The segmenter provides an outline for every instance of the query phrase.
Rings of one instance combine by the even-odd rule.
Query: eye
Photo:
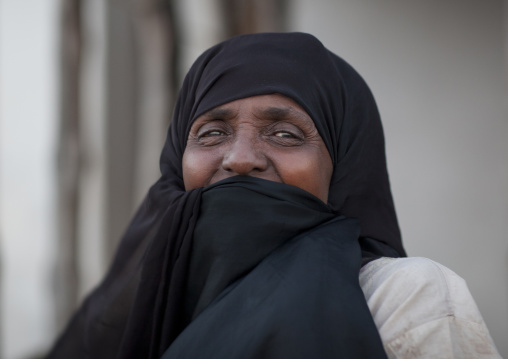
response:
[[[204,125],[197,133],[195,138],[201,146],[213,146],[221,144],[229,138],[229,131],[225,128],[221,128],[225,126],[209,125]]]
[[[225,132],[224,132],[220,130],[209,130],[199,135],[199,138],[206,137],[213,137],[222,136],[226,135]]]
[[[289,147],[298,146],[303,144],[305,137],[303,131],[296,126],[288,123],[278,123],[268,130],[266,135],[268,136],[267,138],[275,144],[280,146]]]
[[[278,131],[274,133],[274,136],[281,138],[291,139],[293,138],[297,138],[296,136],[289,132],[285,131]]]

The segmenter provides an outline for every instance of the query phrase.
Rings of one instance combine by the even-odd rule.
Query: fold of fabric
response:
[[[202,194],[200,214],[195,228],[190,256],[190,265],[187,278],[185,301],[186,315],[189,321],[194,318],[230,284],[247,273],[275,249],[287,241],[304,232],[336,217],[323,202],[307,192],[296,187],[247,176],[235,176],[205,188]]]
[[[241,359],[318,358],[322,359],[343,358],[386,358],[383,346],[358,281],[361,258],[360,247],[358,243],[359,226],[357,220],[337,218],[303,233],[279,246],[246,275],[232,283],[205,309],[190,323],[164,354],[163,359],[219,359],[230,358]]]
[[[159,358],[172,341],[186,325],[182,316],[183,294],[187,272],[190,246],[195,224],[199,213],[201,189],[176,195],[173,204],[164,206],[160,205],[167,197],[148,197],[141,206],[123,240],[107,275],[97,288],[87,297],[49,353],[47,358],[63,359],[74,358],[106,359],[117,358]]]

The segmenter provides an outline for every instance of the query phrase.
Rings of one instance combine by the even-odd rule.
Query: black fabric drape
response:
[[[189,270],[187,278],[187,289],[185,294],[187,319],[193,319],[230,284],[250,271],[275,249],[299,234],[336,217],[324,203],[305,191],[295,187],[251,177],[236,176],[217,183],[206,188],[203,193],[200,214],[194,233]]]
[[[159,358],[187,325],[184,304],[193,234],[198,218],[201,201],[202,189],[185,192],[182,175],[182,158],[190,127],[197,116],[210,109],[233,100],[256,95],[278,93],[291,98],[304,108],[313,120],[330,153],[334,166],[328,201],[329,210],[335,215],[359,219],[359,239],[363,249],[363,263],[381,256],[405,256],[391,195],[386,167],[383,132],[375,102],[365,82],[347,63],[329,51],[311,35],[299,33],[271,33],[239,36],[214,46],[198,58],[185,78],[176,106],[173,119],[160,160],[161,178],[154,184],[123,237],[111,268],[105,279],[82,305],[50,353],[48,358]]]
[[[238,359],[318,358],[322,359],[347,358],[386,358],[383,346],[358,282],[361,254],[358,238],[359,225],[357,220],[334,216],[324,204],[298,188],[249,177],[243,179],[233,178],[221,182],[204,192],[201,212],[194,237],[191,261],[200,261],[190,268],[189,277],[195,293],[200,293],[193,320],[176,339],[164,355],[164,359],[204,358],[211,359],[233,358]],[[256,208],[243,208],[250,203],[256,204]]]

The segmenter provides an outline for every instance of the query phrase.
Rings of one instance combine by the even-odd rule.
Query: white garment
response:
[[[501,358],[497,351],[486,326],[464,280],[449,269],[431,260],[424,258],[380,258],[364,266],[360,273],[360,284],[389,358]]]

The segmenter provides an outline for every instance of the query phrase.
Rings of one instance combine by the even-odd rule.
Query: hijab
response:
[[[237,320],[234,314],[235,303],[248,301],[252,293],[272,273],[270,267],[287,266],[290,276],[304,276],[316,266],[304,254],[298,263],[308,263],[303,266],[292,266],[287,251],[295,254],[312,252],[304,243],[314,243],[313,227],[324,238],[335,238],[335,250],[323,248],[315,253],[335,253],[344,267],[334,269],[357,275],[361,264],[382,256],[398,257],[405,256],[392,199],[386,167],[383,131],[377,107],[368,86],[356,71],[343,60],[329,51],[313,36],[301,33],[265,33],[239,36],[221,43],[204,52],[191,67],[182,86],[160,160],[161,177],[151,188],[123,237],[111,267],[104,280],[84,302],[50,353],[49,358],[134,358],[187,357],[179,350],[190,347],[202,327],[210,333],[217,333],[216,322]],[[317,213],[308,224],[299,227],[289,235],[288,245],[273,244],[247,267],[236,268],[235,276],[217,281],[223,283],[210,290],[196,289],[190,283],[210,280],[193,270],[192,260],[197,254],[193,241],[200,243],[199,229],[208,223],[207,204],[230,196],[220,195],[220,189],[242,188],[237,198],[249,198],[254,191],[266,197],[272,185],[260,180],[234,178],[208,187],[185,191],[182,175],[182,158],[191,125],[198,116],[215,107],[241,98],[276,93],[289,97],[300,105],[311,117],[329,152],[334,166],[327,207],[295,189],[278,188],[279,192],[308,204],[301,218],[309,218],[304,213]],[[360,306],[345,311],[353,314],[348,324],[359,318],[358,332],[365,331],[378,349],[379,339],[364,299]],[[328,324],[347,344],[348,326]],[[338,305],[347,309],[351,301],[343,290],[335,294],[341,301]],[[357,282],[349,280],[351,290],[357,298],[362,295]],[[307,325],[321,327],[325,317]],[[266,352],[255,352],[254,358],[269,357]],[[259,329],[260,337],[266,342],[266,329]],[[255,347],[276,350],[280,345],[259,346]],[[289,297],[286,291],[278,302],[283,302]],[[212,336],[208,344],[223,340]],[[282,333],[292,326],[288,324],[280,328]],[[319,290],[309,285],[307,293]],[[231,335],[241,322],[231,326]],[[222,203],[220,209],[235,204]],[[267,306],[258,306],[259,311],[265,311]],[[310,239],[294,242],[302,236]],[[170,347],[175,348],[172,353],[166,352]],[[300,330],[293,338],[303,335]],[[324,333],[321,337],[331,341]],[[189,299],[194,303],[189,309]],[[267,312],[265,318],[274,314]]]

